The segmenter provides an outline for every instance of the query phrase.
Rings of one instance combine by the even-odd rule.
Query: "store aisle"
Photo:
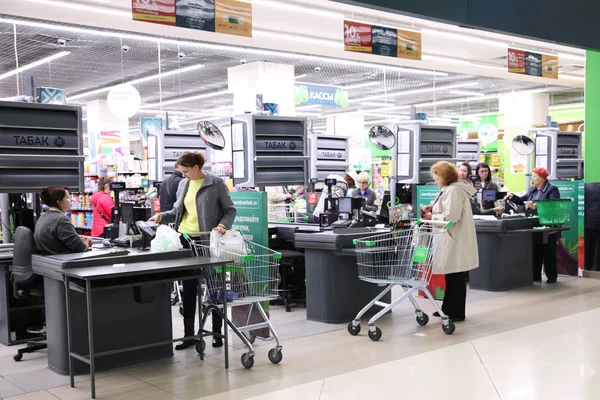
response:
[[[444,398],[465,400],[600,399],[600,383],[596,378],[600,368],[600,280],[563,278],[558,285],[539,285],[492,296],[474,293],[468,307],[467,321],[458,325],[455,335],[447,336],[441,331],[439,320],[432,318],[430,324],[423,328],[415,324],[414,317],[402,309],[385,318],[380,325],[384,336],[379,343],[371,342],[364,333],[357,337],[350,336],[345,329],[288,339],[284,343],[284,360],[280,366],[270,364],[266,356],[270,343],[262,343],[257,349],[256,364],[252,370],[246,370],[239,364],[242,349],[233,349],[231,356],[232,364],[229,372],[225,372],[219,349],[212,351],[204,362],[200,361],[194,351],[177,352],[172,359],[131,366],[107,372],[98,381],[98,399],[144,400],[153,399],[290,399],[321,400],[400,396],[423,400]],[[82,381],[75,390],[57,380],[43,390],[33,391],[34,385],[14,376],[6,368],[5,351],[0,351],[0,376],[20,391],[3,397],[13,400],[86,399],[89,395],[89,383]],[[295,316],[286,322],[282,315],[281,325],[298,323]],[[37,370],[28,377],[32,381],[43,371]],[[0,392],[5,382],[0,379]],[[26,364],[19,364],[18,368],[25,368]]]

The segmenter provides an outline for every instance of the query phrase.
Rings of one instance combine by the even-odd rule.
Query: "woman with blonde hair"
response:
[[[377,211],[378,208],[375,202],[377,198],[376,193],[372,190],[368,188],[370,182],[370,178],[368,174],[363,171],[358,175],[357,180],[357,188],[352,192],[352,196],[355,197],[359,196],[365,198],[366,205],[365,206],[365,211]]]
[[[459,321],[464,321],[466,304],[466,280],[468,271],[477,268],[479,264],[477,240],[470,199],[477,192],[472,184],[460,181],[456,166],[448,162],[441,161],[431,167],[431,174],[436,184],[440,189],[440,193],[429,209],[432,212],[421,219],[427,220],[452,222],[452,226],[448,230],[444,244],[437,259],[442,261],[434,266],[434,274],[445,274],[446,284],[446,290],[442,307],[442,311],[454,322]],[[436,311],[433,316],[440,316]]]

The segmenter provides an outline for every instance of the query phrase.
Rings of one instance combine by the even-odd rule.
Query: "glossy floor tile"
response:
[[[345,325],[326,325],[305,320],[305,309],[294,309],[290,314],[275,306],[271,311],[272,322],[281,334],[284,358],[280,365],[273,365],[266,354],[275,345],[274,341],[256,340],[255,366],[249,371],[240,364],[240,357],[248,350],[238,341],[233,341],[230,350],[230,369],[224,369],[223,349],[209,347],[204,361],[200,360],[194,349],[175,352],[172,357],[104,372],[97,380],[98,398],[126,400],[183,399],[187,400],[292,399],[321,400],[367,398],[391,398],[483,400],[530,399],[559,400],[600,399],[600,387],[596,382],[600,372],[600,280],[561,277],[558,285],[543,284],[501,293],[469,291],[466,322],[456,323],[456,332],[449,336],[442,331],[440,319],[432,316],[433,307],[426,299],[416,298],[421,308],[430,315],[430,323],[424,327],[417,325],[411,302],[403,303],[376,323],[384,334],[379,342],[372,342],[367,335],[367,321],[362,321],[360,336],[350,336]],[[65,379],[45,369],[44,353],[34,354],[16,365],[12,360],[12,351],[0,347],[0,391],[7,390],[6,398],[21,400],[76,400],[89,398],[89,377],[80,376],[75,389],[69,387]],[[179,316],[174,312],[174,335],[181,329]],[[394,290],[393,297],[399,296],[402,292]]]

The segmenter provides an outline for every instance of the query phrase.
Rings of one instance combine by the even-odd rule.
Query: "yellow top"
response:
[[[178,229],[181,234],[185,233],[189,235],[196,236],[200,233],[200,229],[198,219],[196,196],[204,181],[204,178],[199,180],[190,180],[184,200],[184,210],[182,219]]]

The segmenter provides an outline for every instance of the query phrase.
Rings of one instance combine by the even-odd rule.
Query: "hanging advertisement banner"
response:
[[[176,0],[176,25],[179,27],[200,30],[215,32],[215,4],[214,0]]]
[[[542,77],[542,55],[538,53],[530,52],[526,52],[526,75],[538,77]]]
[[[307,85],[297,85],[294,89],[294,101],[295,105],[304,105],[308,104],[313,105],[321,105],[327,107],[347,108],[349,104],[348,92],[338,87],[333,86]]]
[[[522,74],[526,74],[526,55],[525,51],[508,48],[508,72]]]
[[[215,0],[214,6],[215,10],[215,32],[239,36],[252,37],[252,3],[236,0]]]
[[[372,26],[372,54],[377,55],[391,57],[398,57],[397,34],[397,29],[390,28],[386,27],[376,26]]]
[[[398,29],[397,32],[397,57],[402,58],[414,60],[421,60],[422,52],[422,40],[421,33],[419,32],[402,30]]]
[[[175,0],[132,0],[132,19],[138,21],[148,22],[174,26],[176,23],[175,4]]]
[[[558,79],[558,70],[559,60],[557,56],[542,54],[542,77],[554,79]]]
[[[365,53],[372,54],[372,25],[351,21],[344,21],[344,47],[346,51]]]

